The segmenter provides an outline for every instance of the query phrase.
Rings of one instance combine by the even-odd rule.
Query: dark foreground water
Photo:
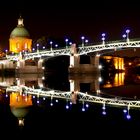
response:
[[[1,136],[4,136],[5,138],[10,135],[11,138],[27,138],[27,136],[34,138],[45,139],[56,138],[60,139],[61,138],[70,139],[79,138],[85,136],[87,140],[91,137],[97,136],[110,137],[112,134],[118,136],[121,134],[129,136],[133,131],[137,132],[140,128],[140,108],[134,108],[129,110],[130,117],[125,111],[126,107],[106,105],[103,109],[103,105],[99,103],[84,102],[84,111],[83,108],[83,103],[77,100],[77,104],[71,104],[70,100],[53,98],[53,100],[49,97],[42,98],[44,97],[31,96],[29,101],[28,106],[24,104],[25,102],[20,102],[21,96],[24,100],[26,96],[21,95],[18,93],[15,94],[11,92],[5,93],[5,87],[1,86],[0,101],[0,128]],[[98,83],[101,91],[103,91],[100,96],[107,97],[105,98],[116,96],[122,98],[134,100],[139,100],[140,87],[139,76],[134,76],[132,80],[126,77],[128,76],[123,74],[117,75],[101,76],[102,80]],[[71,77],[59,75],[48,75],[44,78],[41,77],[43,85],[42,89],[48,88],[55,89],[63,91],[68,91],[71,89],[69,79]],[[92,80],[90,79],[98,80],[92,75],[88,76],[88,78],[74,78],[75,82],[80,80],[85,84],[80,84],[80,90],[84,92],[86,91],[94,95],[93,86],[91,91],[89,84]],[[24,83],[27,86],[33,86],[38,87],[37,82],[41,79],[35,78],[34,74],[31,76],[27,76],[22,76],[21,81],[25,80]],[[1,83],[5,82],[10,83],[17,84],[15,81],[17,77],[1,77]],[[20,126],[18,122],[21,116],[25,123]]]

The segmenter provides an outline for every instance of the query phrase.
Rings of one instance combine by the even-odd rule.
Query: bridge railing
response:
[[[122,39],[122,40],[108,41],[105,42],[105,44],[109,44],[118,43],[124,42],[122,43],[126,42],[126,39]],[[84,44],[84,47],[89,46],[98,45],[102,45],[102,42],[94,42],[92,43]],[[140,38],[136,38],[132,39],[129,39],[130,42],[135,41],[140,41]],[[78,47],[82,47],[82,44],[79,44]]]
[[[123,44],[124,45],[128,43],[125,38],[125,40],[124,40],[108,41],[105,42],[105,46],[103,46],[102,42],[89,43],[84,45],[84,47],[83,47],[80,46],[82,46],[81,44],[76,46],[78,47],[76,48],[80,47],[79,48],[81,47],[82,48],[78,50],[82,51],[82,53],[81,54],[93,51],[99,50],[99,51],[105,48],[107,49],[111,49],[110,48],[115,46],[112,45],[118,45],[119,47]],[[30,55],[30,59],[32,56],[32,58],[36,56],[39,57],[42,55],[51,55],[66,54],[66,55],[70,54],[70,47],[69,45],[66,49],[66,46],[62,46],[64,47],[55,48],[57,47],[52,48],[48,48],[44,50],[39,50],[35,52],[26,53],[22,54],[22,55],[23,58],[27,58],[28,59]],[[10,60],[14,60],[16,61],[19,57],[20,59],[20,54],[9,54],[11,55],[7,55],[6,58]],[[140,38],[133,38],[135,39],[131,39],[128,41],[132,44],[136,44],[137,46],[137,42],[139,46],[140,42],[139,44],[140,40]],[[91,50],[86,50],[86,52],[84,48],[85,47],[90,47],[90,46],[92,47]]]

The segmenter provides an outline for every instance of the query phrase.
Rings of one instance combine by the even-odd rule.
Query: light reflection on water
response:
[[[29,87],[35,89],[42,89],[43,91],[47,91],[52,90],[67,91],[74,92],[72,91],[87,93],[85,94],[93,95],[101,97],[115,97],[120,98],[122,97],[126,99],[129,98],[134,99],[134,100],[139,98],[140,85],[140,80],[139,75],[133,75],[131,76],[124,73],[115,73],[117,74],[99,75],[77,75],[73,76],[71,75],[67,76],[53,75],[48,75],[48,76],[32,74],[30,75],[20,75],[20,77],[0,77],[0,83],[1,87],[0,92],[0,102],[3,104],[9,104],[10,108],[12,114],[18,118],[18,122],[20,126],[24,126],[24,120],[26,116],[29,112],[31,107],[34,106],[46,106],[46,102],[51,108],[55,105],[59,104],[59,102],[65,102],[65,108],[66,110],[70,109],[71,105],[76,103],[75,98],[75,96],[73,100],[65,99],[59,99],[55,98],[52,96],[48,97],[46,96],[42,97],[38,94],[34,95],[28,94],[23,91],[14,91],[6,92],[6,87],[13,86],[20,86],[20,85]],[[89,104],[82,100],[81,105],[81,111],[85,112],[89,106]],[[106,106],[103,102],[102,107],[102,114],[106,116]],[[129,106],[125,108],[128,109],[126,110],[128,119],[130,119],[129,110]],[[101,77],[102,81],[99,80],[99,77]]]
[[[138,74],[132,74],[128,73],[130,74],[122,73],[118,73],[114,74],[109,74],[105,76],[104,75],[104,80],[102,84],[101,82],[100,88],[104,94],[115,96],[126,97],[126,98],[139,99],[140,97],[139,93],[140,89],[140,79]]]

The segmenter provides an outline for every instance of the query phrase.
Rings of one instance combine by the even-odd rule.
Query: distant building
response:
[[[9,51],[12,52],[17,53],[27,51],[31,52],[33,50],[31,49],[32,43],[32,39],[30,39],[30,37],[29,33],[24,26],[23,21],[23,19],[20,15],[20,18],[18,20],[18,24],[16,28],[14,28],[10,35],[9,44]]]

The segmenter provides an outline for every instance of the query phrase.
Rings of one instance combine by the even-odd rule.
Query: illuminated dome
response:
[[[23,51],[26,51],[31,52],[32,50],[32,39],[30,39],[30,35],[26,28],[24,26],[23,22],[23,18],[20,16],[19,20],[18,18],[18,23],[16,28],[13,29],[10,35],[9,42],[9,50],[10,52],[19,53]]]
[[[20,18],[18,20],[18,24],[16,28],[14,28],[10,35],[10,38],[19,37],[24,37],[28,38],[30,36],[29,33],[25,28],[23,23],[23,19],[20,15]]]
[[[14,116],[18,118],[23,118],[27,115],[29,111],[29,107],[11,107],[11,111]]]
[[[28,31],[22,26],[21,27],[17,27],[11,32],[10,37],[11,38],[20,37],[24,37],[29,38],[29,36],[30,36]]]
[[[19,127],[20,126],[24,126],[24,119],[27,114],[28,114],[30,107],[11,107],[11,111],[13,115],[17,118],[18,118]]]

